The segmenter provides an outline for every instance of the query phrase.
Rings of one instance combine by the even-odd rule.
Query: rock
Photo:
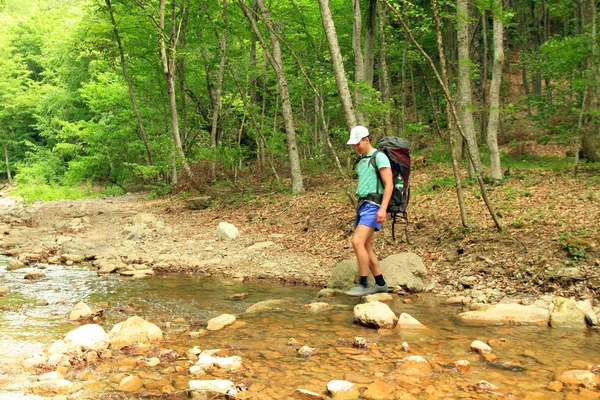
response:
[[[301,344],[298,340],[294,338],[290,338],[287,343],[288,346],[300,346]]]
[[[71,331],[65,336],[64,340],[66,344],[74,343],[81,346],[82,348],[94,350],[100,350],[108,348],[109,344],[109,337],[101,326],[96,324],[88,324],[79,327]]]
[[[357,387],[352,383],[347,381],[337,380],[332,380],[327,383],[327,389],[332,395],[333,399],[347,400],[358,399],[360,395]]]
[[[598,319],[596,314],[594,310],[592,308],[585,313],[585,319],[587,324],[591,326],[597,326],[598,324]],[[1,287],[0,289],[1,291]]]
[[[235,396],[238,392],[235,385],[232,381],[224,380],[190,380],[188,383],[187,389],[191,391],[195,391],[200,392],[210,398],[209,396],[224,395],[228,395]]]
[[[561,297],[557,297],[555,300],[555,306],[550,316],[550,326],[554,328],[582,328],[586,327],[585,314],[578,308],[576,303],[572,300]]]
[[[469,373],[470,369],[470,365],[469,361],[465,360],[459,360],[451,363],[451,365],[455,368],[458,373],[463,375]]]
[[[480,380],[480,381],[473,385],[472,384],[472,389],[477,392],[480,393],[498,393],[499,388],[489,382],[484,380]]]
[[[31,391],[35,394],[46,396],[50,396],[56,394],[68,394],[76,392],[80,387],[80,385],[72,383],[73,382],[63,379],[59,379],[55,380],[47,380],[35,382],[31,385]]]
[[[38,381],[46,381],[59,380],[64,379],[64,375],[56,371],[52,371],[38,376]]]
[[[391,289],[404,288],[411,292],[419,292],[424,290],[425,286],[423,280],[427,275],[427,270],[421,259],[417,254],[405,252],[388,256],[380,262],[380,267],[388,285]]]
[[[144,224],[147,226],[153,226],[157,221],[157,216],[151,213],[137,213],[132,219],[133,224],[135,225],[139,225]]]
[[[403,359],[401,364],[397,371],[403,374],[408,375],[413,375],[422,376],[431,374],[433,369],[432,368],[428,361],[421,356],[416,355],[410,356]]]
[[[266,300],[258,302],[246,309],[245,313],[256,313],[271,310],[282,304],[287,301],[283,299],[272,299],[270,300]]]
[[[558,381],[553,381],[549,383],[546,388],[551,391],[556,392],[560,392],[564,389],[564,385],[562,382]]]
[[[24,275],[24,279],[30,280],[34,280],[39,279],[46,277],[47,276],[40,271],[35,270],[33,271],[27,272],[25,276]]]
[[[238,293],[231,296],[230,295],[230,299],[237,300],[242,300],[248,297],[248,293]]]
[[[419,322],[418,320],[406,313],[402,313],[398,318],[398,323],[397,321],[396,329],[407,330],[431,330]]]
[[[85,260],[85,256],[82,254],[61,254],[60,259],[62,263],[64,263],[71,262],[77,264],[81,263]]]
[[[321,302],[314,302],[316,303],[311,303],[307,305],[302,306],[308,309],[313,312],[320,312],[331,308],[332,307],[329,303]]]
[[[389,306],[380,302],[377,301],[369,303],[359,304],[354,307],[354,322],[368,327],[392,329],[396,326],[398,319]]]
[[[234,240],[238,238],[240,234],[238,228],[231,224],[227,222],[220,222],[217,228],[216,233],[217,239],[224,240]]]
[[[228,314],[224,314],[218,317],[213,318],[208,321],[207,330],[214,331],[219,330],[231,325],[236,321],[236,316]]]
[[[516,304],[497,304],[483,310],[471,311],[458,314],[457,318],[460,322],[472,325],[547,325],[549,318],[549,310],[533,305],[527,306]]]
[[[143,387],[143,383],[141,379],[136,375],[132,375],[134,376],[127,376],[122,379],[119,383],[119,387],[118,385],[119,390],[126,392],[134,392],[139,390]]]
[[[10,293],[10,290],[8,286],[0,286],[0,296],[4,296],[9,293]]]
[[[358,265],[356,260],[344,260],[336,264],[327,283],[327,289],[338,289],[344,291],[349,289],[357,283],[359,278],[358,273]],[[370,284],[374,283],[374,280],[370,274],[367,281]]]
[[[22,262],[18,260],[11,260],[9,263],[9,264],[6,269],[8,271],[12,271],[24,268],[27,266]]]
[[[488,353],[491,353],[492,349],[490,346],[483,342],[478,340],[476,340],[472,342],[470,346],[471,350],[481,355]]]
[[[579,385],[589,388],[591,384],[594,388],[595,387],[600,384],[600,377],[592,372],[587,370],[568,370],[557,375],[555,379],[556,380],[566,384]]]
[[[391,397],[396,389],[396,388],[388,383],[381,381],[375,381],[368,385],[363,395],[365,398],[375,400],[388,400],[396,397]],[[405,400],[405,397],[401,398]]]
[[[474,276],[467,276],[459,278],[458,283],[464,287],[465,288],[472,288],[477,282],[477,278]]]
[[[125,227],[124,230],[127,234],[126,236],[126,240],[140,240],[142,237],[145,230],[147,226],[145,223],[141,223],[141,224],[130,226]]]
[[[296,389],[295,393],[294,393],[299,399],[304,400],[327,400],[330,398],[317,393],[308,391],[309,390],[301,389]]]
[[[24,360],[21,365],[25,371],[33,372],[35,366],[40,365],[47,363],[48,359],[47,353],[39,352]]]
[[[69,320],[74,321],[76,321],[80,319],[80,318],[84,318],[91,317],[94,313],[90,307],[81,301],[75,305],[73,309],[69,312],[68,316],[67,316]]]
[[[298,351],[298,352],[301,356],[306,358],[310,357],[318,352],[319,350],[318,348],[314,348],[307,346],[302,346]]]
[[[164,341],[163,334],[159,327],[152,323],[146,321],[140,317],[135,316],[127,319],[126,321],[117,323],[108,334],[110,341],[110,346],[122,347],[134,344],[135,343],[155,343]]]
[[[200,210],[205,209],[209,207],[211,202],[211,196],[201,196],[197,197],[191,198],[186,201],[186,205],[188,209],[195,210]]]

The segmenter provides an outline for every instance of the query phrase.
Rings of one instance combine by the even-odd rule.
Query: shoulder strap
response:
[[[377,176],[377,186],[376,190],[378,194],[379,192],[379,187],[380,183],[383,186],[379,170],[377,166],[377,160],[376,162],[377,154],[381,152],[378,148],[371,156],[368,156],[371,158],[370,162],[371,164],[374,168],[376,172]]]

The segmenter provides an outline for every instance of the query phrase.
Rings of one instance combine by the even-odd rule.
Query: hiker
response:
[[[361,157],[357,164],[358,180],[356,193],[358,201],[355,224],[355,231],[352,238],[352,243],[357,259],[360,281],[356,286],[344,293],[350,296],[362,296],[375,293],[388,291],[388,287],[383,277],[377,256],[372,248],[372,239],[374,231],[379,231],[382,224],[386,219],[386,210],[393,191],[393,177],[389,159],[381,151],[375,154],[377,165],[383,186],[379,182],[377,171],[370,161],[370,157],[378,150],[371,145],[368,128],[360,125],[351,129],[348,142]],[[368,286],[367,279],[370,270],[375,279],[374,285]]]

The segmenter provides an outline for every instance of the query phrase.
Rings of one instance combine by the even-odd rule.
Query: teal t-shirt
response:
[[[358,182],[356,193],[357,197],[362,198],[366,197],[370,193],[383,193],[384,188],[382,183],[378,183],[379,180],[375,169],[371,164],[371,157],[378,149],[374,149],[360,160],[357,166]],[[391,166],[389,160],[385,154],[379,151],[376,156],[376,164],[379,169],[386,167],[390,168]]]

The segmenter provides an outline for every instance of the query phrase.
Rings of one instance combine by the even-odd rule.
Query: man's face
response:
[[[361,139],[358,143],[353,145],[354,150],[358,153],[362,155],[366,155],[367,153],[367,147],[368,139],[366,136],[365,138]]]

